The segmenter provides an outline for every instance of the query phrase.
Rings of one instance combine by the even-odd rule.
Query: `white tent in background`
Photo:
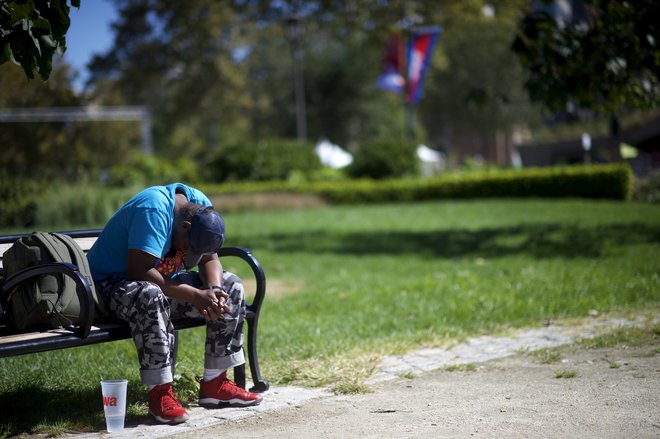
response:
[[[352,163],[353,159],[352,155],[337,145],[333,144],[329,141],[324,139],[320,141],[315,147],[315,151],[323,165],[336,169],[344,167]]]
[[[419,145],[416,152],[418,158],[421,164],[421,172],[423,176],[431,176],[436,175],[443,170],[445,162],[443,154],[424,145]]]

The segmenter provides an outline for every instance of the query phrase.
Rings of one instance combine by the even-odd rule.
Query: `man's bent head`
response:
[[[184,261],[184,265],[188,268],[192,267],[198,264],[202,256],[205,255],[216,253],[224,243],[225,237],[225,226],[224,221],[220,214],[212,207],[207,207],[196,205],[192,207],[190,202],[183,210],[184,220],[184,226],[188,231],[188,244]]]

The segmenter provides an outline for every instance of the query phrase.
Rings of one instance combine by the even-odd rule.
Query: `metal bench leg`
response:
[[[254,386],[249,389],[250,391],[260,393],[267,391],[269,388],[269,383],[261,377],[258,362],[256,347],[256,340],[257,338],[255,321],[253,312],[246,317],[246,320],[248,327],[247,349],[244,348],[248,357],[252,378]],[[234,380],[236,384],[245,389],[246,387],[246,375],[245,364],[234,367]]]
[[[246,388],[246,379],[245,364],[241,364],[241,365],[234,367],[234,380],[238,386],[239,386],[244,389]]]
[[[246,320],[248,324],[248,334],[247,347],[249,363],[254,386],[249,391],[261,393],[267,391],[269,388],[269,384],[261,375],[258,363],[257,350],[257,335],[258,313],[251,312],[247,317]]]

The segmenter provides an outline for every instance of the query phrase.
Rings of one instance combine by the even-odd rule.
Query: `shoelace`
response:
[[[173,392],[172,387],[163,387],[160,389],[161,395],[161,406],[164,411],[177,408],[181,405]]]
[[[229,379],[225,377],[223,381],[220,386],[222,387],[229,386],[227,387],[231,387],[245,391],[241,387],[237,385],[234,381]]]
[[[246,398],[250,396],[250,392],[249,392],[236,384],[235,382],[225,377],[224,381],[220,386],[221,388],[227,386],[229,386],[234,389],[235,394],[240,395],[241,395]]]

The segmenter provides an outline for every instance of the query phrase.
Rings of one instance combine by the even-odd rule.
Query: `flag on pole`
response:
[[[403,37],[397,33],[390,35],[385,51],[383,71],[377,81],[377,87],[383,89],[397,93],[405,93],[406,101],[409,105],[415,105],[420,101],[423,95],[423,82],[430,63],[433,49],[441,33],[441,26],[430,26],[411,30],[409,34],[409,39],[406,45]]]
[[[407,78],[406,99],[409,105],[414,105],[418,103],[423,95],[423,82],[430,63],[432,52],[441,32],[441,28],[438,26],[414,29],[407,44]]]
[[[406,81],[404,76],[406,67],[404,41],[400,34],[395,33],[390,35],[384,56],[384,61],[383,72],[379,77],[377,81],[377,87],[397,93],[403,93],[405,90]]]

